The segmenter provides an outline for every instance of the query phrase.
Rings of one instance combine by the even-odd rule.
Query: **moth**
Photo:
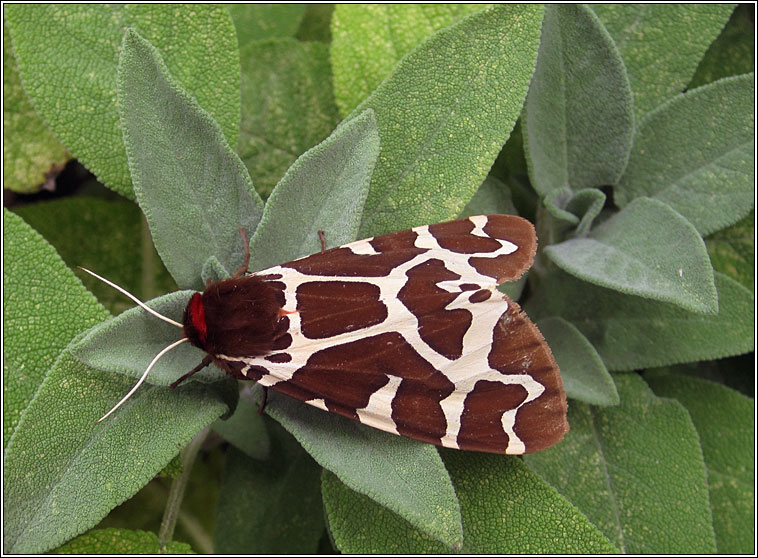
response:
[[[532,453],[558,443],[568,429],[566,397],[557,364],[541,333],[516,304],[495,288],[502,283],[518,279],[531,265],[538,245],[533,225],[517,216],[487,214],[363,239],[248,275],[247,262],[229,279],[222,280],[191,296],[181,324],[150,311],[183,329],[183,337],[157,355],[136,386],[112,409],[111,413],[137,389],[158,357],[185,340],[208,353],[202,363],[174,383],[174,387],[211,362],[239,380],[251,380],[319,408],[401,436],[450,448],[508,454]]]

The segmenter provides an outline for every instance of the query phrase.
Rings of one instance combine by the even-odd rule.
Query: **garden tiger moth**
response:
[[[557,364],[540,332],[515,303],[495,289],[499,284],[519,278],[530,267],[537,247],[533,225],[518,216],[491,215],[471,217],[364,239],[245,276],[248,261],[229,279],[222,280],[191,296],[181,324],[160,316],[183,329],[184,336],[157,355],[135,387],[103,418],[107,417],[136,390],[160,356],[185,340],[208,353],[203,362],[172,384],[172,388],[211,362],[238,379],[252,380],[313,405],[395,434],[446,447],[496,453],[519,454],[541,450],[561,440],[568,428],[566,398]]]

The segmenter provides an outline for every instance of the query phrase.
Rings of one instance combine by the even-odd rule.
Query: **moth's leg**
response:
[[[321,246],[321,251],[322,253],[326,251],[326,248],[325,235],[323,230],[318,230],[317,232],[320,240]]]
[[[206,355],[199,365],[198,365],[190,371],[182,376],[177,380],[170,385],[170,389],[175,389],[179,384],[207,366],[211,363],[213,359],[210,355]]]
[[[249,242],[244,228],[240,227],[239,231],[243,241],[245,254],[244,261],[242,265],[235,272],[231,278],[234,279],[238,278],[245,274],[248,270],[250,257]]]
[[[263,389],[261,402],[259,407],[258,410],[258,414],[261,415],[263,414],[267,400],[267,397],[268,389],[266,386],[262,386]]]

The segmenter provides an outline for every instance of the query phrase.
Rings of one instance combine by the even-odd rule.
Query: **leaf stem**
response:
[[[161,550],[172,540],[185,490],[191,473],[192,468],[198,452],[210,431],[209,427],[205,427],[195,435],[186,447],[182,450],[181,454],[182,472],[179,478],[173,480],[169,492],[166,506],[158,535],[159,543]]]

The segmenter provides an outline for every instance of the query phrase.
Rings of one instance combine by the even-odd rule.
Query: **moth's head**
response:
[[[183,326],[185,337],[189,340],[191,344],[201,349],[205,350],[207,339],[207,326],[202,298],[203,294],[198,292],[193,295],[190,300],[184,311]]]
[[[99,423],[109,416],[126,401],[127,401],[145,380],[149,372],[155,364],[163,355],[182,343],[191,339],[186,333],[185,336],[167,346],[156,355],[143,373],[139,380],[133,388],[107,413],[96,422]],[[172,319],[162,315],[148,306],[133,295],[117,285],[84,268],[79,268],[114,288],[136,302],[143,309],[160,319],[177,327],[183,328],[182,324],[177,322]],[[194,304],[199,307],[202,313],[202,304],[200,299]],[[202,324],[204,329],[205,320],[197,320],[197,324]],[[185,310],[185,323],[187,322],[188,310]]]

